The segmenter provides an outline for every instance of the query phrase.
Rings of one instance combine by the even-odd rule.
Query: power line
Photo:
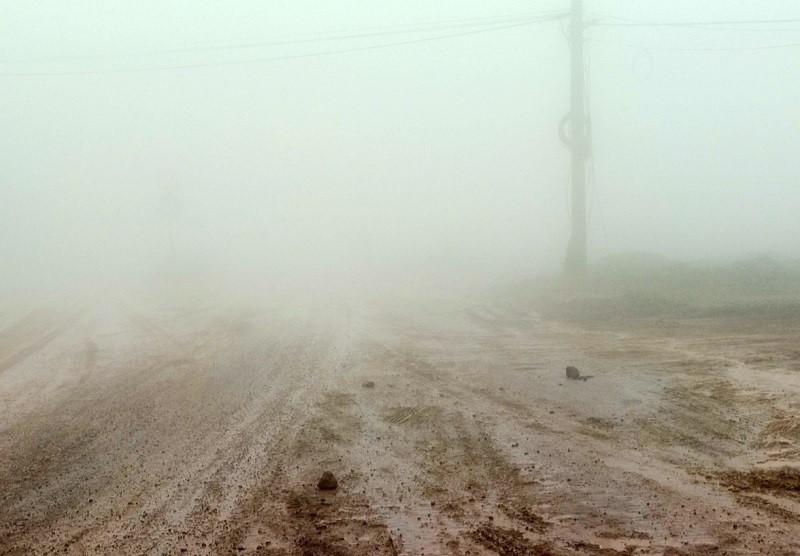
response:
[[[593,27],[636,28],[664,27],[691,30],[734,31],[745,32],[769,32],[778,33],[790,31],[800,31],[800,27],[782,28],[772,27],[779,24],[795,24],[800,23],[800,19],[726,20],[675,21],[669,22],[648,21],[601,14],[600,18],[612,19],[616,22],[595,21],[586,25]],[[627,42],[598,38],[587,38],[594,42],[644,50],[696,52],[755,51],[781,49],[799,47],[800,43],[795,42],[765,45],[745,46],[693,47],[689,46],[649,46]],[[752,25],[752,27],[730,27],[730,25]]]
[[[532,21],[541,18],[549,19],[565,12],[561,11],[545,12],[432,22],[363,28],[338,31],[282,35],[266,39],[242,39],[231,43],[207,42],[199,42],[156,46],[152,45],[135,48],[110,50],[103,52],[80,52],[57,56],[40,56],[3,60],[2,63],[22,63],[34,61],[53,61],[115,57],[129,57],[157,55],[175,53],[189,53],[220,50],[229,50],[344,40],[428,32],[473,27],[481,27],[501,24]]]
[[[492,24],[476,23],[415,29],[352,34],[346,35],[332,35],[327,37],[260,41],[240,44],[226,44],[210,46],[192,47],[167,47],[157,50],[146,50],[127,52],[121,52],[112,56],[116,58],[150,56],[155,55],[192,53],[227,50],[238,50],[252,48],[259,48],[271,46],[281,46],[358,39],[381,37],[395,35],[448,30],[469,27],[484,27],[505,22],[497,22]],[[81,54],[69,56],[27,58],[19,59],[5,60],[1,63],[21,63],[33,61],[42,61],[46,62],[108,58],[110,54]]]
[[[673,22],[662,22],[648,21],[626,18],[615,16],[599,16],[616,20],[618,22],[612,23],[608,23],[600,21],[588,24],[592,26],[621,27],[682,27],[705,26],[732,25],[764,25],[787,24],[800,24],[800,19],[781,19],[759,20],[715,20],[695,21]],[[777,30],[775,29],[763,29],[766,30]]]
[[[350,53],[387,48],[397,46],[430,42],[483,33],[520,27],[542,22],[556,20],[563,16],[559,15],[539,18],[507,25],[489,27],[480,29],[442,35],[380,44],[321,51],[299,54],[255,58],[240,60],[139,68],[98,70],[88,70],[53,72],[15,72],[1,73],[0,77],[68,76],[110,74],[135,73],[200,68],[218,67],[253,64],[257,63],[318,57],[336,54]]]
[[[588,27],[613,27],[621,30],[626,28],[649,27],[666,27],[688,31],[732,31],[750,33],[775,33],[796,32],[800,31],[800,27],[735,27],[707,25],[638,25],[632,26],[598,23],[586,26]]]
[[[680,47],[658,46],[650,46],[610,40],[594,38],[587,38],[588,41],[645,50],[697,52],[713,52],[736,51],[752,51],[782,49],[800,47],[800,43],[788,43],[769,45],[750,46],[738,47]]]

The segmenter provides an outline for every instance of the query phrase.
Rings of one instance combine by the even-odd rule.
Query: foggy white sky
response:
[[[327,56],[233,66],[145,72],[56,76],[22,76],[9,74],[155,67],[295,54],[402,40],[408,35],[250,49],[128,56],[124,49],[216,41],[223,43],[285,35],[491,16],[567,8],[569,0],[472,2],[366,1],[328,2],[4,2],[0,19],[0,280],[37,285],[54,276],[122,275],[154,265],[169,252],[168,214],[175,198],[174,245],[181,256],[220,261],[244,272],[277,267],[286,275],[357,275],[364,270],[432,268],[436,272],[512,275],[560,265],[568,238],[568,152],[558,143],[557,124],[569,106],[568,46],[557,21],[424,43]],[[645,249],[678,258],[734,256],[766,251],[800,257],[800,47],[746,52],[648,52],[590,40],[591,101],[597,185],[611,253]],[[658,21],[800,18],[797,2],[651,2],[586,0],[587,12]],[[592,28],[589,38],[644,45],[713,47],[800,43],[800,31],[744,32],[658,28]],[[596,208],[591,221],[591,257],[607,254]],[[51,60],[87,52],[91,58]]]

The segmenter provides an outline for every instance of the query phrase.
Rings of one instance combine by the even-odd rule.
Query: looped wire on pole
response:
[[[582,154],[584,159],[589,157],[591,150],[591,122],[587,114],[584,116],[585,120],[585,133],[582,144],[576,144],[576,141],[568,134],[566,129],[571,120],[571,113],[567,112],[561,119],[558,127],[559,137],[563,145],[569,150],[577,150]]]
[[[654,64],[652,55],[648,49],[644,47],[638,48],[631,66],[632,75],[640,82],[645,82],[652,76]],[[637,68],[637,63],[641,59],[643,59],[643,55],[647,55],[648,65],[647,67],[648,71],[645,75],[638,75],[636,70]]]

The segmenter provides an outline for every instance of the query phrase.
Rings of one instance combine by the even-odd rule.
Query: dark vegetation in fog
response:
[[[586,282],[576,293],[571,293],[558,277],[518,283],[505,292],[503,297],[508,301],[531,305],[545,317],[575,322],[583,322],[672,317],[690,318],[747,316],[756,317],[768,315],[783,320],[800,320],[800,262],[796,260],[783,260],[766,255],[730,262],[683,262],[648,253],[631,253],[603,258],[591,265]]]

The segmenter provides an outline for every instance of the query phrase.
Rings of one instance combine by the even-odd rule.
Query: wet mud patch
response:
[[[751,430],[741,425],[741,419],[736,408],[738,403],[744,403],[738,393],[727,380],[720,378],[712,378],[698,382],[664,388],[657,413],[644,419],[638,419],[635,425],[657,445],[666,446],[679,446],[697,455],[718,460],[721,464],[723,459],[740,453],[752,438],[753,434]],[[668,462],[670,456],[665,456]]]
[[[314,416],[305,423],[299,433],[294,449],[296,457],[303,457],[313,453],[319,454],[324,452],[326,446],[346,444],[352,442],[360,435],[362,428],[361,420],[354,412],[356,405],[354,397],[350,394],[339,392],[328,392],[318,404]]]
[[[239,510],[229,522],[233,527],[221,530],[213,547],[220,553],[251,553],[281,555],[326,556],[341,556],[357,554],[369,554],[395,556],[402,547],[390,534],[387,525],[376,513],[364,496],[351,490],[321,491],[310,485],[299,485],[292,489],[281,488],[280,484],[285,482],[284,477],[277,477],[260,488]]]
[[[534,511],[532,481],[504,456],[489,435],[478,429],[459,412],[447,412],[440,410],[435,427],[415,444],[425,474],[419,479],[423,487],[422,491],[437,513],[471,531],[464,540],[471,541],[500,554],[531,554],[548,553],[539,551],[526,535],[538,535],[549,529],[550,524]],[[492,523],[485,525],[488,518]]]
[[[720,546],[716,544],[701,544],[689,547],[679,548],[671,546],[666,547],[663,553],[664,556],[706,556],[710,554],[727,554],[727,551],[720,551]]]
[[[501,387],[498,392],[494,388],[485,387],[467,386],[468,390],[520,416],[531,416],[531,407],[523,403],[510,399],[508,394],[505,394],[505,389]],[[535,420],[531,420],[530,423],[532,427],[543,432],[548,432],[550,429]]]
[[[502,504],[498,507],[508,517],[512,519],[525,524],[527,530],[539,533],[543,533],[552,525],[546,521],[540,516],[527,507],[523,506],[510,507]]]
[[[521,477],[519,469],[508,461],[497,448],[488,434],[476,434],[467,424],[461,414],[452,414],[442,415],[441,420],[444,426],[437,428],[433,437],[419,442],[416,447],[424,456],[425,466],[430,474],[438,478],[444,477],[450,481],[458,479],[466,490],[485,496],[489,490],[522,490],[526,483]]]
[[[82,308],[68,316],[59,322],[55,317],[31,317],[31,323],[27,318],[22,323],[4,331],[0,338],[0,375],[44,349],[54,340],[76,323],[88,312],[88,308]]]
[[[91,338],[87,338],[84,343],[83,349],[81,350],[80,357],[83,369],[87,371],[93,371],[96,365],[99,349],[96,343]]]
[[[800,468],[790,467],[782,467],[773,469],[755,469],[748,471],[731,471],[721,474],[720,478],[723,485],[733,492],[758,492],[790,497],[800,500]]]
[[[792,511],[786,508],[774,501],[770,500],[759,494],[747,494],[740,492],[735,494],[735,498],[739,504],[761,511],[762,510],[775,517],[789,523],[795,523],[800,522],[800,514]]]
[[[397,555],[397,548],[384,522],[375,517],[369,505],[363,497],[354,494],[309,492],[293,492],[287,497],[286,506],[288,520],[287,525],[291,532],[294,544],[301,555],[308,556],[342,556],[354,554],[372,554],[392,556]]]
[[[718,359],[711,357],[682,357],[675,359],[669,359],[663,362],[664,366],[671,370],[681,372],[690,373],[697,376],[706,375],[712,375],[722,369],[732,366],[730,361]]]
[[[273,476],[267,478],[236,511],[238,525],[221,544],[235,553],[239,550],[249,554],[254,548],[258,554],[318,556],[340,556],[358,554],[396,555],[400,547],[391,535],[384,519],[371,507],[363,489],[363,474],[357,463],[351,460],[349,452],[363,430],[362,418],[354,397],[350,394],[338,391],[329,391],[324,394],[306,421],[298,424],[296,435],[287,441],[286,465],[278,468]],[[337,488],[333,490],[319,490],[318,481],[323,471],[331,471],[337,479]]]
[[[437,367],[418,357],[410,350],[404,350],[399,353],[401,365],[413,375],[426,381],[437,382],[444,380],[446,381],[448,377],[447,374]]]
[[[616,436],[615,431],[616,424],[612,419],[593,417],[589,417],[580,421],[581,426],[578,431],[589,436],[608,441],[614,440]]]
[[[599,531],[597,534],[598,537],[610,539],[625,539],[648,540],[652,540],[652,535],[643,531],[629,530],[607,530],[605,531]]]
[[[790,448],[797,450],[800,446],[800,416],[788,413],[784,413],[775,418],[766,425],[761,431],[758,438],[754,444],[755,447],[772,449],[779,448],[785,449]]]
[[[481,546],[502,556],[547,556],[555,554],[548,543],[534,544],[518,531],[489,524],[481,526],[467,534],[470,540]]]
[[[58,498],[45,499],[33,509],[18,503],[36,492],[45,490],[52,481],[79,465],[87,467],[91,464],[85,456],[88,447],[97,437],[96,431],[77,427],[61,430],[49,421],[45,424],[47,428],[42,432],[42,423],[31,420],[9,431],[4,431],[4,435],[19,442],[0,442],[0,532],[0,553],[17,551],[21,554],[29,553],[31,547],[26,544],[33,534],[46,531],[55,520],[76,508],[84,508],[89,495],[81,482],[59,494]]]
[[[442,413],[440,409],[434,406],[426,405],[420,405],[416,406],[399,406],[391,408],[384,416],[384,420],[389,424],[398,425],[417,426],[433,422],[441,418]]]
[[[636,546],[632,545],[621,550],[609,547],[603,547],[595,543],[582,541],[571,544],[571,547],[580,554],[595,556],[609,556],[635,554]]]

